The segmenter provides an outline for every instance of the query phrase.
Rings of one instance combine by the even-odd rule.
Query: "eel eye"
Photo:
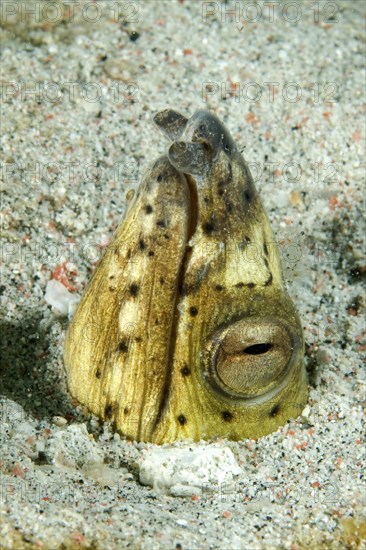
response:
[[[217,331],[209,340],[208,346],[209,350],[205,378],[216,390],[231,397],[252,398],[266,393],[280,384],[288,371],[292,363],[291,359],[296,355],[297,345],[295,335],[291,333],[289,327],[281,321],[266,319],[255,319],[241,320],[222,330]]]

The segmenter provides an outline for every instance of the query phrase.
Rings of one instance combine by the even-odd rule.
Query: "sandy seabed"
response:
[[[361,354],[365,351],[364,295],[365,103],[365,4],[362,0],[313,3],[308,1],[274,3],[174,1],[90,2],[1,1],[1,174],[2,178],[1,359],[1,495],[1,549],[242,549],[365,548],[364,440],[362,430],[365,383]],[[178,480],[162,480],[158,468],[146,475],[146,469],[158,458],[153,445],[128,442],[73,400],[68,392],[62,358],[68,316],[44,299],[49,280],[59,281],[71,294],[81,294],[101,254],[123,214],[148,163],[166,151],[167,144],[151,123],[155,113],[169,106],[189,116],[197,109],[210,108],[224,121],[250,164],[279,246],[289,293],[299,309],[306,340],[306,361],[309,377],[309,402],[302,414],[268,437],[237,442],[179,443],[166,447],[165,459],[184,449],[206,458],[221,449],[224,462],[211,472],[225,471],[230,460],[235,462],[227,477],[211,476],[206,485],[196,486],[182,475]],[[150,486],[141,484],[141,468]]]

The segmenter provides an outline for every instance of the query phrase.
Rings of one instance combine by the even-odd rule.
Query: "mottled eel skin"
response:
[[[134,200],[110,243],[87,288],[71,323],[66,337],[65,362],[70,393],[94,413],[113,422],[116,429],[130,439],[161,444],[187,438],[198,440],[218,436],[236,440],[263,436],[275,430],[290,418],[298,416],[306,403],[307,390],[302,329],[296,310],[284,287],[278,251],[270,226],[247,165],[228,132],[218,118],[208,111],[198,111],[189,119],[171,109],[156,114],[155,123],[171,142],[168,154],[156,160],[145,174]]]

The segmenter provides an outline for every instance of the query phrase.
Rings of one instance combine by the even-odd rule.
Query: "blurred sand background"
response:
[[[362,431],[365,378],[361,357],[365,349],[364,296],[365,102],[365,4],[362,0],[329,2],[206,2],[185,0],[116,2],[1,1],[1,222],[2,244],[1,291],[1,499],[0,548],[72,549],[242,549],[365,548],[364,438]],[[139,478],[140,458],[154,446],[127,442],[77,404],[68,394],[62,362],[63,342],[68,319],[43,299],[49,279],[58,280],[71,293],[81,294],[99,258],[121,218],[148,163],[167,150],[167,144],[151,123],[155,113],[168,106],[189,116],[197,109],[210,108],[223,120],[250,164],[280,248],[287,287],[299,310],[304,327],[309,378],[309,404],[299,417],[266,438],[235,443],[220,441],[215,444],[231,450],[242,471],[230,488],[218,483],[216,489],[182,496],[141,485]],[[199,448],[186,442],[173,448]]]

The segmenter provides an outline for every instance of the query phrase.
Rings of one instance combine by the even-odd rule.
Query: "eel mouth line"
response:
[[[166,362],[166,375],[160,403],[155,422],[152,429],[153,434],[162,418],[168,403],[170,392],[172,377],[172,369],[174,361],[176,346],[178,327],[180,315],[178,306],[182,296],[182,292],[186,270],[192,253],[192,247],[188,244],[196,231],[199,218],[199,205],[197,185],[193,177],[188,174],[184,174],[188,189],[188,224],[186,244],[184,253],[181,260],[176,281],[176,288],[173,309],[173,318],[170,331],[170,336],[168,340],[168,350]]]

